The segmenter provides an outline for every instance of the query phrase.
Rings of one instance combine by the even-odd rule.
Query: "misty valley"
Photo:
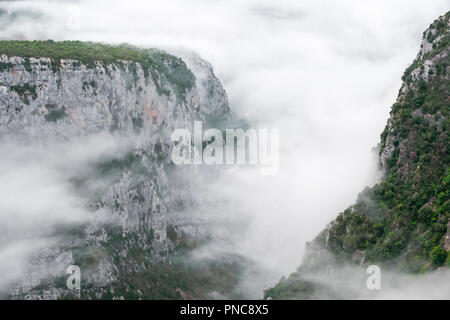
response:
[[[49,2],[0,1],[0,300],[188,300],[168,309],[174,317],[269,316],[278,311],[276,300],[450,299],[450,263],[450,14],[446,1],[416,5],[381,3],[377,9],[355,1],[353,11],[336,0],[326,11],[321,3],[261,3],[257,2],[201,4],[207,14],[193,21],[201,6],[174,0],[171,4],[89,1]],[[201,304],[199,300],[236,300],[219,304]]]

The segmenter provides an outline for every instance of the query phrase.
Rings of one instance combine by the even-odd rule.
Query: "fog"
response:
[[[379,278],[379,287],[367,285],[367,283],[372,281],[371,277],[364,268],[353,265],[347,265],[338,267],[334,266],[331,270],[327,271],[303,274],[301,279],[314,284],[317,289],[310,298],[315,299],[404,299],[447,299],[450,295],[450,287],[447,285],[450,280],[450,271],[443,269],[431,273],[419,275],[408,275],[390,270],[380,269]]]
[[[372,149],[376,147],[401,83],[401,76],[418,52],[422,33],[434,19],[448,11],[448,0],[421,1],[417,0],[378,1],[334,0],[286,1],[226,0],[163,1],[82,0],[78,1],[0,1],[0,7],[8,12],[21,12],[16,16],[0,16],[0,39],[23,39],[86,40],[164,48],[170,52],[194,51],[211,63],[227,91],[232,109],[236,117],[246,119],[252,128],[275,128],[280,130],[280,162],[278,174],[274,176],[260,176],[258,170],[229,169],[218,179],[200,187],[203,193],[215,196],[201,209],[215,217],[243,224],[245,232],[233,232],[233,228],[223,236],[225,240],[216,249],[233,251],[255,261],[262,271],[254,285],[246,283],[252,295],[257,297],[263,286],[269,286],[296,269],[301,261],[305,243],[313,238],[341,211],[351,204],[364,186],[374,184],[376,177],[376,158]],[[29,168],[19,170],[18,177],[8,177],[9,181],[19,181],[26,175],[30,189],[23,197],[37,197],[31,186],[45,183],[43,193],[48,188],[47,196],[69,199],[68,203],[60,204],[76,211],[76,199],[62,189],[52,190],[52,176]],[[0,253],[1,261],[8,251]]]
[[[72,140],[70,144],[65,142],[50,141],[46,144],[40,144],[33,141],[26,143],[10,136],[3,136],[0,142],[1,155],[0,160],[0,265],[0,292],[22,277],[27,270],[27,263],[29,259],[37,256],[43,249],[62,244],[65,237],[64,231],[91,221],[105,218],[102,211],[94,212],[88,208],[86,199],[70,185],[70,180],[81,170],[88,168],[90,163],[104,157],[111,156],[117,150],[117,146],[110,137],[100,135],[93,137],[86,137]],[[85,186],[89,189],[95,190],[102,181]]]

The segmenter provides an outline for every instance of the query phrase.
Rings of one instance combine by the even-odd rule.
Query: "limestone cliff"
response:
[[[119,146],[112,156],[96,158],[81,170],[75,169],[66,173],[67,180],[92,213],[90,221],[81,225],[65,226],[56,231],[61,236],[61,243],[38,252],[29,263],[27,276],[11,288],[12,298],[60,298],[66,296],[88,298],[120,298],[127,294],[136,298],[140,297],[145,288],[131,288],[130,282],[120,281],[146,271],[149,265],[157,262],[168,263],[179,245],[199,236],[195,220],[188,209],[196,196],[186,188],[180,188],[180,178],[170,160],[171,143],[170,136],[175,128],[190,128],[196,119],[208,123],[232,118],[225,91],[208,63],[197,57],[192,57],[190,61],[191,69],[179,58],[156,49],[146,50],[123,45],[116,47],[92,43],[40,41],[0,41],[0,139],[29,145],[70,144],[90,137],[103,136],[113,141]],[[66,269],[71,264],[79,265],[83,272],[83,292],[71,292],[65,287]],[[191,184],[193,171],[183,175],[185,186]]]

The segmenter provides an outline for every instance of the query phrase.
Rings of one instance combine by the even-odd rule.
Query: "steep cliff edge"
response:
[[[336,266],[351,264],[365,266],[374,263],[386,268],[412,273],[423,273],[449,264],[448,255],[450,248],[450,167],[449,133],[450,125],[450,80],[450,11],[433,22],[424,33],[420,52],[402,77],[403,83],[392,109],[379,146],[380,164],[383,171],[383,180],[371,188],[366,188],[358,197],[357,202],[342,213],[308,245],[304,261],[297,271],[266,292],[264,296],[274,298],[289,298],[350,297],[308,277],[313,272],[317,279],[333,272],[339,277]]]
[[[208,63],[197,57],[190,59],[191,70],[182,59],[155,49],[142,49],[125,45],[117,46],[71,41],[0,41],[0,141],[3,147],[13,145],[46,155],[44,159],[56,164],[63,179],[83,202],[83,209],[89,213],[88,222],[57,225],[51,235],[58,243],[40,249],[30,259],[26,272],[10,286],[11,298],[48,299],[69,297],[74,298],[165,298],[202,297],[214,288],[195,291],[197,277],[204,277],[203,282],[212,287],[222,287],[196,271],[209,265],[186,266],[176,263],[180,252],[194,247],[205,236],[190,209],[197,199],[190,188],[195,182],[195,170],[176,168],[170,161],[171,144],[170,137],[175,128],[191,128],[194,120],[202,121],[207,125],[232,119],[225,91]],[[80,266],[82,273],[82,290],[68,290],[66,268],[70,265]],[[229,276],[222,288],[232,286],[235,265],[231,262],[217,278]],[[210,274],[217,273],[221,266],[217,267]],[[65,154],[73,158],[65,159]]]

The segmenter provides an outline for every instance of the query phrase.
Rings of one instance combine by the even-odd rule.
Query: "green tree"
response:
[[[440,246],[436,246],[431,250],[430,254],[430,258],[433,265],[433,266],[437,267],[441,266],[445,264],[448,256],[448,254],[446,250]]]

